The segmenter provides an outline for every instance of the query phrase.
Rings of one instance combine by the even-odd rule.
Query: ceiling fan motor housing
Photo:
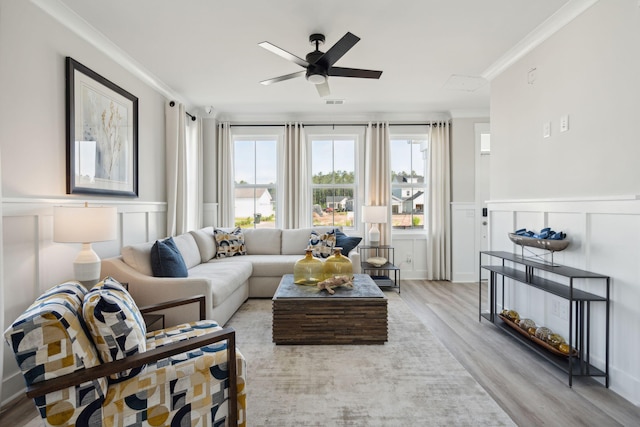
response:
[[[325,53],[318,50],[314,50],[316,51],[311,52],[306,55],[306,60],[309,64],[305,75],[307,80],[314,84],[320,84],[325,82],[327,78],[328,74],[328,68],[326,64],[322,62],[317,62]]]

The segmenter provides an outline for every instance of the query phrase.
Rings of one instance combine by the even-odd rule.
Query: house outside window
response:
[[[392,225],[394,230],[411,229],[424,229],[425,219],[426,187],[426,140],[424,136],[418,137],[391,137],[391,188],[392,198],[391,202],[392,216]]]
[[[277,138],[234,138],[234,195],[235,225],[244,228],[276,228],[277,207]]]
[[[312,222],[313,226],[328,225],[341,226],[350,228],[355,226],[354,217],[354,207],[357,199],[356,154],[356,137],[331,137],[311,136],[310,141],[311,151],[311,171],[312,177],[311,181],[312,203]]]

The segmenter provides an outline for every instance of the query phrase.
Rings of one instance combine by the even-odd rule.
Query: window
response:
[[[311,139],[312,206],[313,225],[331,225],[349,227],[354,227],[354,203],[356,199],[356,141],[354,137],[331,138],[315,137]]]
[[[401,138],[391,138],[391,159],[392,223],[393,229],[423,229],[425,221],[425,197],[426,185],[425,181],[426,171],[426,149],[427,145],[425,139]]]
[[[235,186],[234,193],[235,225],[245,228],[276,228],[276,221],[277,155],[277,138],[253,139],[234,138],[234,170]]]

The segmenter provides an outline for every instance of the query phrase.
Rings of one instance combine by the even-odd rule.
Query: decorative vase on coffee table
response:
[[[323,262],[312,255],[312,250],[308,248],[306,251],[305,257],[297,261],[294,266],[294,283],[302,285],[315,285],[324,279],[324,266]]]
[[[324,263],[324,278],[327,279],[332,278],[336,276],[341,276],[345,275],[351,277],[353,276],[353,268],[351,260],[341,254],[342,248],[335,246],[333,254],[326,259]]]

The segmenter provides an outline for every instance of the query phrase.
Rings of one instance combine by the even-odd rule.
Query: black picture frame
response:
[[[133,197],[138,197],[138,98],[70,57],[66,57],[66,119],[67,141],[66,154],[67,194],[83,193],[88,194]]]

